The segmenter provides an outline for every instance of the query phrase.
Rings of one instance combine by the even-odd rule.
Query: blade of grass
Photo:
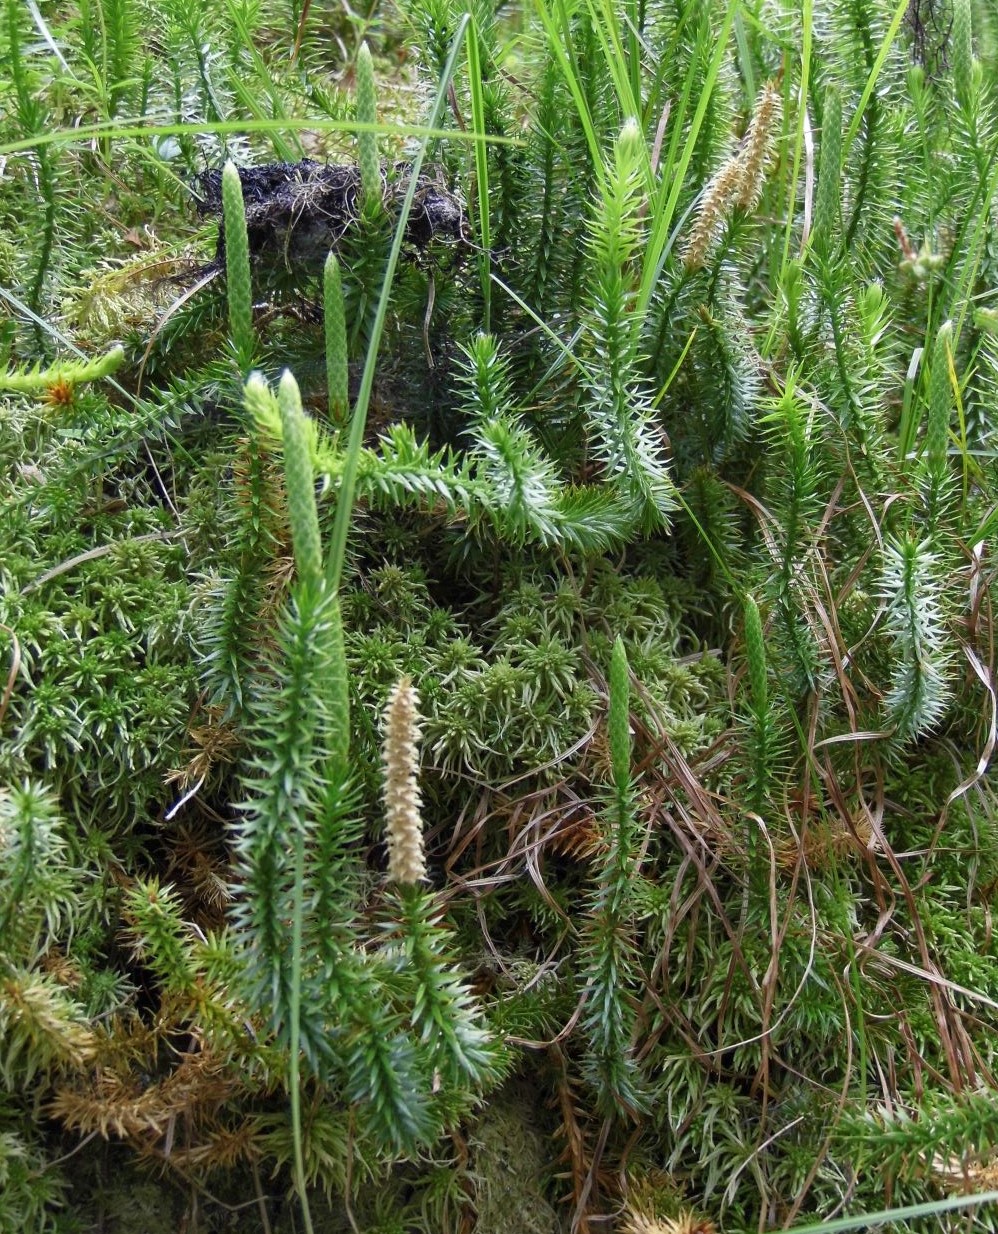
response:
[[[843,166],[846,162],[852,145],[858,133],[867,106],[872,96],[889,53],[905,15],[909,8],[909,0],[899,0],[885,35],[865,87],[843,140],[842,155]]]
[[[537,0],[536,10],[547,35],[550,48],[574,100],[589,151],[591,161],[600,189],[604,187],[604,174],[600,142],[594,127],[571,48],[571,21],[563,0],[556,0],[558,23],[543,0]],[[564,33],[564,44],[559,31],[559,24]]]
[[[801,16],[802,30],[802,41],[800,57],[800,77],[793,158],[787,189],[786,225],[780,275],[781,280],[788,264],[793,233],[797,225],[797,214],[796,205],[801,163],[803,154],[806,110],[809,96],[812,47],[813,0],[804,0]],[[785,101],[785,114],[789,114],[789,96]]]
[[[480,36],[477,25],[473,23],[471,34],[468,40],[468,70],[473,129],[473,133],[476,139],[474,151],[476,175],[476,197],[479,225],[479,265],[483,303],[482,328],[486,334],[491,331],[491,265],[490,260],[491,238],[489,180],[485,122],[485,103],[483,90]]]
[[[341,580],[369,403],[372,392],[378,352],[386,318],[394,275],[401,251],[407,221],[413,202],[418,180],[429,143],[440,132],[437,128],[447,101],[448,87],[454,72],[455,65],[471,19],[470,14],[464,14],[458,25],[438,88],[428,128],[423,129],[423,139],[410,168],[408,189],[396,224],[393,242],[386,267],[357,399],[352,418],[331,540],[326,563],[326,581],[335,595]],[[485,139],[480,134],[477,139],[480,143]],[[384,126],[365,126],[378,129]]]
[[[0,157],[44,146],[87,144],[91,138],[151,137],[213,134],[221,136],[234,133],[269,133],[288,130],[297,131],[357,133],[367,131],[431,140],[485,141],[489,143],[522,146],[522,139],[501,135],[476,135],[469,131],[393,123],[364,124],[356,121],[315,117],[304,118],[242,119],[205,123],[201,122],[162,124],[135,122],[104,121],[87,126],[58,128],[0,145]]]
[[[670,186],[666,203],[655,210],[648,242],[636,307],[639,313],[647,310],[663,267],[668,249],[671,222],[685,181],[686,174],[695,146],[727,49],[727,44],[735,16],[740,7],[740,0],[731,0],[726,9],[725,16],[717,35],[712,56],[688,136],[681,154],[675,161],[671,145],[669,158],[661,169],[661,184]],[[678,127],[682,123],[681,114],[676,117],[675,123]],[[690,74],[686,86],[690,85]]]
[[[879,1211],[862,1215],[839,1218],[830,1221],[791,1227],[787,1234],[838,1234],[843,1231],[864,1229],[887,1222],[897,1222],[923,1217],[933,1217],[945,1213],[978,1206],[998,1204],[998,1191],[991,1191],[973,1195],[953,1196],[943,1200]]]

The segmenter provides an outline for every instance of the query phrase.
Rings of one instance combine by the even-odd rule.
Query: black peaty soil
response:
[[[238,169],[244,198],[250,256],[312,271],[320,270],[330,249],[336,250],[359,219],[361,186],[359,167],[352,164],[323,164],[307,158],[297,163],[278,163]],[[418,255],[439,242],[459,252],[470,243],[470,232],[461,200],[447,189],[439,175],[425,174],[418,177],[414,200],[404,233],[407,246]],[[215,266],[224,267],[225,243],[221,193],[221,169],[214,169],[201,174],[196,183],[198,214],[221,217]],[[383,166],[383,200],[388,219],[397,218],[408,188],[411,169],[406,162]]]

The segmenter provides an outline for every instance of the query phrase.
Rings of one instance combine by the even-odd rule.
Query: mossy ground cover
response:
[[[0,12],[0,647],[0,1230],[216,1230],[584,1234],[770,1230],[916,1205],[916,1215],[876,1218],[890,1229],[996,1229],[995,1204],[948,1205],[998,1182],[996,886],[994,555],[998,394],[998,22],[975,0],[492,4],[421,0],[362,11],[317,0],[4,0]]]

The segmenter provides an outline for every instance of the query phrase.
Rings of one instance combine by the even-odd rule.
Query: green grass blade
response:
[[[721,27],[717,32],[714,50],[685,146],[675,165],[665,165],[660,169],[661,183],[671,185],[665,205],[656,210],[648,241],[636,308],[640,313],[647,310],[664,264],[672,221],[699,133],[727,51],[727,45],[736,13],[740,7],[740,0],[730,0]]]
[[[337,592],[342,575],[349,525],[354,499],[369,403],[373,387],[378,352],[386,318],[394,275],[400,255],[407,222],[429,142],[435,136],[447,99],[448,89],[455,65],[471,19],[466,13],[458,24],[432,110],[429,129],[424,130],[423,140],[411,166],[408,189],[396,224],[394,237],[385,272],[359,391],[352,419],[347,449],[347,457],[341,481],[333,530],[326,565],[326,579],[332,591]]]
[[[998,1204],[998,1191],[991,1191],[973,1195],[953,1196],[943,1200],[879,1211],[862,1215],[838,1218],[830,1221],[791,1227],[787,1234],[839,1234],[844,1231],[865,1229],[888,1222],[894,1223],[925,1217],[933,1217],[946,1213],[986,1205]]]
[[[474,135],[476,139],[474,151],[476,176],[475,180],[479,227],[478,242],[480,247],[479,264],[483,302],[482,329],[487,334],[491,329],[491,264],[490,260],[491,238],[489,181],[481,55],[481,36],[475,24],[468,40],[468,73]]]

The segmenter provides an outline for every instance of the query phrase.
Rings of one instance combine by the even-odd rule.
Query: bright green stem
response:
[[[349,687],[341,606],[337,596],[330,606],[328,640],[330,663],[329,677],[325,685],[331,713],[333,717],[333,727],[330,737],[330,776],[345,777],[349,769],[350,717]]]
[[[747,800],[755,813],[761,813],[764,807],[771,776],[772,748],[772,728],[769,709],[766,653],[762,620],[757,603],[752,595],[746,594],[744,602],[745,641],[750,693],[749,737],[747,747],[750,780]],[[750,859],[754,857],[756,846],[756,833],[753,825],[749,831],[748,844]],[[752,874],[758,874],[755,861],[751,860]]]
[[[348,350],[343,291],[339,263],[331,251],[324,266],[323,289],[326,365],[329,417],[337,430],[345,426],[349,413],[348,369]]]
[[[609,679],[609,741],[612,773],[615,788],[621,796],[628,791],[631,781],[631,747],[629,713],[629,686],[627,657],[622,641],[618,635],[612,650]]]
[[[358,159],[360,171],[363,209],[366,214],[379,214],[382,206],[381,175],[376,132],[372,129],[358,132]],[[356,111],[358,123],[374,126],[377,122],[377,101],[373,62],[368,44],[363,42],[358,53],[356,69]]]
[[[262,376],[252,374],[244,390],[245,407],[252,423],[271,425],[276,432],[274,421],[275,404],[280,416],[284,450],[288,507],[296,560],[301,582],[314,601],[318,588],[331,593],[337,584],[323,568],[320,533],[316,509],[312,458],[315,445],[310,424],[302,410],[297,385],[289,372],[284,374],[276,401]],[[323,620],[324,668],[313,686],[335,718],[329,742],[329,760],[337,769],[346,769],[349,745],[349,693],[341,610],[338,600],[332,596]]]
[[[767,666],[762,621],[757,603],[752,595],[746,595],[744,605],[745,635],[752,710],[758,715],[764,716],[768,709]]]
[[[953,335],[953,325],[950,320],[942,324],[937,333],[933,350],[929,384],[929,406],[926,433],[926,457],[930,471],[936,472],[945,467],[948,445],[950,420],[953,407],[953,394],[950,376],[950,359]]]
[[[953,323],[948,320],[940,326],[935,340],[929,377],[928,412],[925,441],[924,486],[930,526],[934,531],[934,524],[949,477],[948,449],[950,424],[954,403],[954,396],[950,370],[952,361]]]
[[[322,575],[322,553],[307,421],[303,411],[298,385],[290,371],[286,369],[279,384],[278,403],[280,408],[289,518],[295,557],[299,578],[310,585],[317,583]]]
[[[250,366],[255,348],[255,342],[252,315],[252,295],[249,250],[244,203],[240,179],[235,165],[229,160],[223,169],[222,182],[222,196],[225,242],[228,306],[231,338],[241,371],[245,372]]]

